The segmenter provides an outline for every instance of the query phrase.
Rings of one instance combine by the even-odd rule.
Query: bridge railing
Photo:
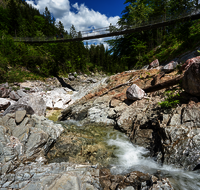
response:
[[[62,39],[60,38],[57,39],[56,36],[46,37],[47,36],[41,37],[13,37],[14,41],[34,42],[37,41],[37,42],[42,41],[48,41],[61,40],[80,38],[92,37],[101,35],[108,34],[115,32],[121,32],[127,30],[133,29],[146,26],[153,25],[165,22],[173,21],[194,15],[200,14],[200,9],[196,9],[191,11],[176,15],[170,15],[164,16],[166,15],[161,15],[155,18],[152,17],[145,21],[141,22],[136,22],[130,25],[125,25],[127,24],[121,25],[111,25],[108,27],[101,28],[95,29],[90,29],[85,31],[77,32],[77,35],[76,35],[72,37],[68,35],[65,35]]]

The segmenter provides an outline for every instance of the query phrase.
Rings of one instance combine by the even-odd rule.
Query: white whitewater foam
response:
[[[76,120],[71,119],[69,120],[61,121],[67,125],[71,125],[82,126],[82,123],[80,121],[76,121]]]
[[[109,134],[106,142],[107,142],[108,145],[113,146],[113,145],[117,147],[118,148],[114,151],[114,155],[118,158],[116,163],[114,163],[112,169],[111,167],[111,172],[114,174],[123,174],[128,173],[134,171],[140,171],[146,173],[154,174],[159,170],[161,171],[161,175],[165,177],[168,177],[172,184],[175,190],[200,190],[200,175],[194,172],[188,172],[181,169],[176,168],[172,166],[168,165],[161,166],[157,163],[151,158],[145,157],[146,156],[148,152],[145,148],[133,145],[125,135],[123,136],[118,137],[114,139],[109,138]]]

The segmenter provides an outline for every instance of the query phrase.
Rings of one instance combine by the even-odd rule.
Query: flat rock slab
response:
[[[21,97],[29,95],[22,90],[22,89],[18,90],[17,89],[17,94]]]
[[[33,110],[30,106],[21,104],[14,104],[12,105],[11,105],[4,111],[3,116],[4,116],[9,113],[15,113],[17,111],[22,110],[26,110],[26,113],[31,115],[35,113],[34,112]]]
[[[19,122],[23,121],[24,118],[26,114],[26,110],[20,110],[22,111],[18,110],[20,111],[16,111],[15,115],[15,119],[16,123],[21,123]]]
[[[13,100],[19,100],[20,98],[20,96],[19,95],[14,92],[16,91],[11,91],[9,95],[9,98]]]
[[[44,186],[48,190],[81,190],[85,189],[92,190],[101,190],[100,186],[98,176],[99,178],[99,169],[95,169],[92,165],[73,165],[69,163],[63,162],[64,163],[56,164],[42,165],[37,163],[33,163],[30,165],[25,165],[18,168],[14,170],[12,174],[7,174],[0,178],[0,189],[15,189],[32,190],[36,190],[43,189]]]

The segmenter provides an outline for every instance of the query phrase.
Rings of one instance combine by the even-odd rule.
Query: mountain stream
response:
[[[137,146],[131,143],[126,135],[116,130],[112,127],[108,127],[95,125],[91,125],[83,126],[78,121],[69,120],[62,122],[65,129],[65,131],[58,140],[55,145],[50,151],[47,156],[48,162],[56,162],[69,161],[79,163],[86,163],[96,164],[110,169],[112,174],[125,174],[134,171],[140,171],[144,173],[148,173],[157,176],[166,177],[169,179],[175,190],[200,190],[200,177],[199,173],[195,172],[191,172],[185,171],[181,169],[175,168],[175,166],[165,165],[162,166],[155,162],[152,158],[148,157],[148,151],[142,147]]]

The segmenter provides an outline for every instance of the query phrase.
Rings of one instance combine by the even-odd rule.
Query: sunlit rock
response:
[[[178,64],[178,62],[172,61],[166,65],[161,69],[166,72],[170,72],[174,70]]]
[[[189,59],[182,65],[181,70],[188,70],[189,67],[194,63],[199,63],[200,61],[200,56],[199,56]]]
[[[126,92],[126,95],[128,99],[133,100],[139,100],[143,98],[144,98],[145,92],[139,87],[135,84],[134,84],[128,88]]]
[[[150,69],[155,68],[159,66],[159,62],[157,58],[156,60],[155,60],[149,64],[148,69]]]
[[[2,98],[0,98],[0,110],[4,110],[9,107],[11,103],[10,102],[9,100]]]

